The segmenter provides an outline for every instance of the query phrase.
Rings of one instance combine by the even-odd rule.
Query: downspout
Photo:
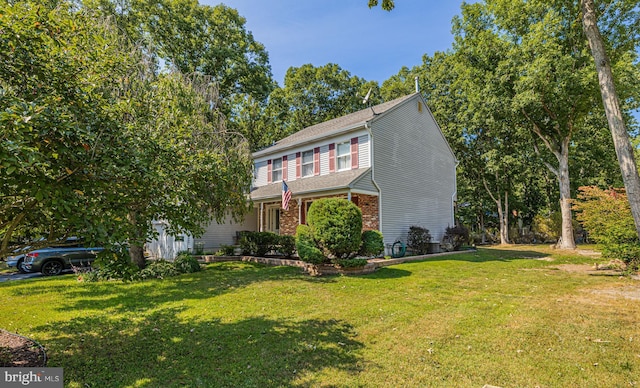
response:
[[[371,172],[372,182],[378,191],[378,213],[379,231],[383,233],[383,239],[384,237],[383,227],[382,206],[382,192],[379,186],[375,180],[374,157],[374,145],[372,133],[371,128],[369,122],[365,122],[365,128],[367,131],[369,136],[370,150],[369,155]]]

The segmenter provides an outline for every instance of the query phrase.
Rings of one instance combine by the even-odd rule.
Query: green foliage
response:
[[[179,275],[180,273],[174,264],[174,263],[162,259],[160,260],[156,260],[149,262],[147,266],[138,273],[139,278],[143,280],[150,279],[162,279]]]
[[[182,252],[178,254],[173,263],[175,267],[179,273],[192,273],[201,271],[201,267],[197,259],[192,255],[186,252]]]
[[[286,235],[279,236],[277,250],[280,253],[288,257],[292,256],[295,251],[296,247],[296,240],[294,236]]]
[[[378,84],[374,81],[367,81],[351,74],[336,64],[330,63],[323,66],[316,67],[311,64],[306,64],[299,67],[290,67],[286,73],[283,88],[277,88],[271,93],[266,111],[262,117],[272,121],[261,125],[266,128],[273,127],[279,128],[281,132],[273,135],[272,141],[289,135],[309,126],[364,109],[362,101],[368,91],[372,90],[368,101],[374,105],[383,102],[380,96]]]
[[[81,274],[83,281],[97,281],[116,280],[129,281],[136,280],[140,269],[131,262],[127,249],[121,247],[120,249],[105,250],[98,253],[97,257],[93,264],[93,271]]]
[[[81,235],[87,240],[111,246],[127,242],[137,265],[144,266],[142,245],[156,234],[151,220],[163,219],[168,221],[167,231],[172,234],[187,233],[198,235],[212,218],[220,220],[229,212],[238,220],[247,209],[246,195],[250,187],[253,168],[248,146],[242,137],[228,130],[220,107],[215,79],[201,74],[184,75],[176,72],[157,72],[150,55],[155,50],[134,46],[112,23],[85,9],[62,1],[52,10],[41,3],[25,1],[0,6],[1,51],[4,55],[0,65],[0,121],[4,141],[0,142],[0,184],[5,190],[0,198],[0,234],[3,239],[0,255],[10,251],[6,243],[21,238],[26,241],[44,235],[54,238],[70,235]],[[177,26],[165,24],[169,31]]]
[[[354,204],[346,199],[332,198],[324,198],[313,202],[308,213],[307,221],[315,242],[317,243],[318,248],[336,258],[346,258],[351,256],[359,250],[361,242],[362,224],[362,214],[360,209]]]
[[[560,212],[555,211],[548,216],[544,216],[539,214],[534,217],[532,227],[533,232],[539,235],[545,241],[557,241],[561,235],[562,220]]]
[[[222,244],[220,247],[220,256],[233,256],[235,253],[235,247],[232,245],[228,245]]]
[[[384,250],[383,236],[381,232],[377,230],[369,230],[362,233],[362,244],[360,248],[359,254],[365,256],[377,256],[381,254]]]
[[[250,255],[263,256],[275,249],[278,243],[279,235],[271,232],[248,232],[243,234],[240,240],[240,245],[244,254]]]
[[[414,253],[420,255],[428,253],[429,248],[429,244],[431,241],[431,236],[428,229],[418,226],[411,226],[408,233],[407,240],[407,247],[411,249]]]
[[[447,227],[445,231],[444,240],[450,242],[452,245],[453,250],[459,250],[463,244],[469,243],[469,230],[463,225],[460,224],[453,227]]]
[[[634,222],[624,189],[613,189],[603,190],[594,186],[584,186],[579,188],[578,198],[574,203],[573,209],[577,212],[576,217],[588,232],[590,237],[603,247],[602,253],[604,257],[621,259],[627,264],[637,268],[640,263],[640,243],[637,236]]]
[[[339,267],[346,268],[352,268],[363,267],[368,263],[367,259],[363,258],[349,258],[347,259],[336,259],[332,261]]]
[[[315,264],[321,264],[328,261],[320,249],[318,249],[312,235],[312,230],[306,225],[302,224],[297,226],[296,231],[296,248],[299,258],[303,261]]]
[[[240,246],[244,254],[250,255],[263,256],[272,251],[278,252],[286,256],[291,256],[295,250],[295,237],[286,235],[280,235],[270,232],[244,232],[240,240]]]

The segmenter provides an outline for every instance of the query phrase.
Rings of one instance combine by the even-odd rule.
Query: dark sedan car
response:
[[[29,272],[40,272],[44,275],[48,276],[60,274],[64,270],[70,269],[73,267],[82,267],[90,266],[95,259],[98,253],[105,249],[98,247],[84,247],[79,244],[74,246],[61,246],[35,250],[26,254],[23,264],[23,268]]]

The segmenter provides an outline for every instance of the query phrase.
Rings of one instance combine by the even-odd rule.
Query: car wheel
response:
[[[51,260],[53,261],[48,261],[43,264],[42,267],[41,271],[43,275],[48,276],[59,275],[62,271],[63,267],[62,263],[56,260]]]
[[[20,273],[24,274],[29,272],[23,266],[23,261],[22,259],[18,261],[16,267],[19,273]]]

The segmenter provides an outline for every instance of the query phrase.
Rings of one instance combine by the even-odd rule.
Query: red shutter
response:
[[[314,175],[320,175],[320,149],[321,148],[318,147],[314,148]]]
[[[358,169],[358,139],[359,138],[355,137],[351,139],[351,168],[354,169]]]
[[[288,156],[286,155],[285,154],[282,158],[282,180],[284,181],[288,180]]]
[[[297,152],[296,155],[296,179],[300,179],[301,177],[301,152]]]
[[[272,182],[272,160],[268,160],[267,165],[267,182],[270,183]]]
[[[336,160],[335,147],[335,143],[331,143],[330,145],[329,143],[329,172],[331,173],[335,172],[336,168],[335,169]]]

